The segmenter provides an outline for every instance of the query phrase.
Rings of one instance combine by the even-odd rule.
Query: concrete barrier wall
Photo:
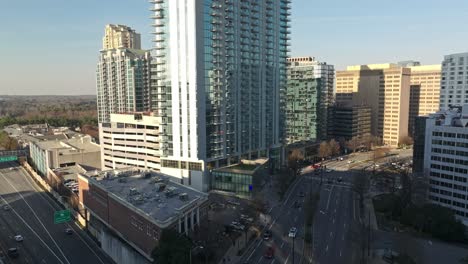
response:
[[[65,200],[56,192],[53,189],[41,176],[37,174],[34,170],[27,162],[23,162],[22,165],[23,167],[33,179],[36,183],[38,183],[41,187],[52,195],[56,201],[57,201],[66,209],[70,210],[71,213],[73,218],[82,227],[86,225],[86,220],[68,204],[66,200]]]
[[[101,230],[100,235],[101,248],[118,264],[148,264],[152,263],[145,258],[126,244],[122,242],[118,239],[113,236],[114,235],[109,234],[103,230]]]

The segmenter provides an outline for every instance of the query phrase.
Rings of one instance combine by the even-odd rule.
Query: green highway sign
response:
[[[54,223],[56,224],[63,223],[71,221],[71,214],[69,210],[63,210],[61,211],[56,211],[54,214]]]
[[[0,156],[0,162],[4,162],[15,161],[17,160],[17,156]]]

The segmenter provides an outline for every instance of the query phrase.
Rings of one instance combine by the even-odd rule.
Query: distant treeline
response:
[[[69,127],[73,128],[80,127],[80,128],[84,125],[88,125],[97,126],[97,118],[93,117],[86,116],[77,118],[72,118],[60,116],[58,117],[42,117],[38,116],[32,117],[15,117],[8,116],[4,117],[0,117],[0,129],[2,129],[6,126],[17,124],[21,125],[34,124],[42,124],[46,123],[51,126],[58,127]]]

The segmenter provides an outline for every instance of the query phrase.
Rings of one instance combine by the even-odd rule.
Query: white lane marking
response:
[[[281,248],[283,248],[284,244],[285,244],[284,241],[283,241],[280,247]]]
[[[247,259],[248,260],[250,260],[252,256],[261,244],[262,241],[259,241],[259,242],[255,248],[251,253]]]
[[[328,252],[328,248],[329,248],[327,244],[326,248],[326,252]]]
[[[259,259],[257,262],[258,263],[260,263],[263,257],[261,255]]]
[[[333,225],[335,222],[335,218],[333,218]]]
[[[342,240],[344,241],[344,233],[342,236]]]
[[[330,237],[332,237],[333,233],[334,232],[330,232]]]
[[[289,253],[284,263],[286,264],[288,262],[290,255],[290,253]]]
[[[59,251],[66,261],[67,263],[71,263],[70,262],[61,249],[58,245],[57,243],[43,223],[37,215],[30,205],[24,198],[24,197],[14,185],[9,181],[7,177],[3,177],[10,186],[18,193],[21,198],[29,208],[35,217],[44,229],[51,239]],[[6,176],[2,174],[4,173],[0,173],[2,176]]]
[[[331,195],[333,191],[333,187],[335,186],[332,186],[330,191],[327,203],[326,210],[328,210],[330,201]]]
[[[298,216],[295,216],[294,221],[295,222],[297,222]]]
[[[59,262],[63,264],[64,263],[55,253],[42,239],[28,223],[20,216],[12,206],[10,206],[11,209],[16,216],[33,232],[44,245],[58,260]],[[9,205],[9,203],[4,198],[1,194],[0,197],[3,201],[5,204]]]
[[[97,253],[84,239],[80,233],[81,232],[76,232],[79,238],[97,258],[100,262],[100,263],[105,264],[105,263]],[[20,167],[21,171],[23,175],[28,180],[26,180],[29,184],[34,190],[38,190],[39,189],[34,186],[35,183],[30,177],[28,173],[25,171],[23,167]],[[48,205],[55,211],[58,210],[54,207],[53,202],[55,205],[55,201],[53,201],[49,196],[40,194],[39,196],[44,200],[45,200]],[[74,221],[75,226],[82,230],[82,228],[75,222]],[[71,227],[67,222],[66,224],[67,226],[71,228]]]
[[[276,259],[272,259],[274,260],[270,263],[273,264],[274,264],[274,263]]]
[[[339,254],[341,258],[342,255],[342,251],[340,249],[340,253]]]

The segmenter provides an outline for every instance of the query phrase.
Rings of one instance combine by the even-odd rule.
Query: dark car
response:
[[[274,256],[274,251],[273,247],[269,246],[271,247],[268,247],[264,254],[264,257],[268,259],[272,259]]]
[[[265,240],[269,240],[271,238],[272,234],[270,230],[266,230],[263,235],[263,239]]]
[[[305,197],[305,195],[303,191],[299,192],[299,197]]]
[[[13,258],[17,258],[19,255],[18,249],[16,248],[9,248],[7,253],[9,257]]]
[[[337,180],[337,182],[342,182],[342,177],[339,177]]]
[[[65,231],[66,234],[69,235],[73,234],[73,230],[70,228],[66,228]]]

